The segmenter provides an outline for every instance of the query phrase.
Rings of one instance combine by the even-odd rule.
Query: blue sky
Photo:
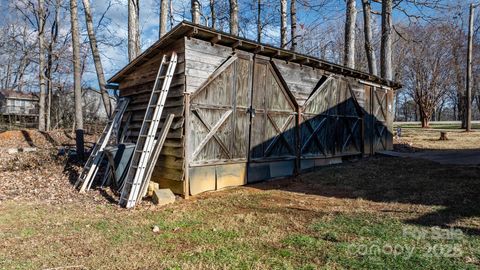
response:
[[[98,33],[100,40],[105,39],[109,40],[122,41],[119,46],[115,47],[99,44],[106,77],[109,78],[128,63],[127,50],[127,5],[126,0],[112,0],[113,4],[105,15],[106,28]],[[329,25],[339,25],[338,29],[339,33],[343,30],[345,0],[326,0],[326,5],[317,11],[306,8],[297,3],[297,14],[299,24],[310,25],[317,27],[325,27]],[[158,39],[158,21],[159,7],[158,0],[140,0],[140,21],[142,50],[146,49]],[[172,0],[176,13],[175,18],[176,22],[186,19],[190,20],[190,0]],[[407,14],[426,15],[437,17],[449,12],[446,8],[440,12],[427,8],[417,8],[412,5],[403,4],[402,7]],[[107,8],[108,1],[102,0],[91,0],[95,24]],[[462,1],[444,0],[443,5],[459,6],[463,19],[468,13],[468,5],[470,1]],[[263,41],[269,43],[273,43],[279,40],[279,26],[272,26],[266,30],[267,36]],[[93,65],[89,65],[83,80],[94,87],[98,87]],[[395,22],[409,23],[409,19],[402,11],[396,10],[393,15]],[[249,12],[246,7],[248,1],[255,2],[257,0],[240,0],[240,16],[256,16],[254,12],[250,15],[244,12]],[[251,19],[251,31],[248,32],[247,38],[255,38],[256,34],[255,20]],[[9,16],[3,12],[10,1],[0,0],[0,8],[5,16]],[[381,11],[381,6],[377,2],[372,4],[374,11]],[[83,9],[80,13],[81,26],[85,28],[84,24]],[[200,0],[207,10],[209,0]],[[361,23],[362,16],[359,12],[356,22]],[[361,1],[357,0],[357,8],[361,12]],[[218,14],[219,17],[227,17],[228,14]],[[279,14],[272,10],[264,13]],[[322,0],[312,0],[311,3],[318,3]],[[65,27],[69,27],[69,22],[64,22]],[[381,21],[376,15],[375,20]],[[78,7],[82,7],[80,0]]]

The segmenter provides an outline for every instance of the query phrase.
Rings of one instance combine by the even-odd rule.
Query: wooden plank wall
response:
[[[208,42],[192,38],[190,39],[185,39],[185,50],[186,68],[185,72],[186,76],[186,91],[189,93],[195,92],[202,84],[206,82],[210,75],[233,53],[232,48],[219,45],[214,46],[209,42]]]
[[[163,54],[170,55],[171,51],[175,51],[178,56],[178,60],[177,65],[166,102],[159,129],[163,126],[163,122],[169,114],[174,114],[175,117],[152,176],[152,181],[158,182],[161,187],[169,187],[174,193],[181,194],[185,193],[183,188],[184,174],[183,166],[184,162],[184,121],[185,101],[184,97],[185,87],[185,57],[184,40],[182,39],[169,47],[169,51],[163,51],[126,76],[120,83],[120,96],[127,97],[131,99],[123,120],[122,126],[127,126],[127,142],[136,142],[144,117],[147,106]],[[128,124],[125,122],[129,119]]]
[[[299,64],[295,63],[288,63],[282,60],[274,59],[273,61],[278,70],[289,89],[289,90],[295,98],[298,104],[302,106],[308,98],[314,89],[317,84],[322,78],[325,74],[324,70],[317,69],[307,66],[303,66]]]

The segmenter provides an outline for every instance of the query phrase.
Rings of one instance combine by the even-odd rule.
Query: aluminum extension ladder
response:
[[[118,129],[120,122],[129,102],[129,99],[120,99],[115,109],[113,114],[101,135],[99,139],[95,145],[82,171],[75,184],[75,188],[80,187],[78,191],[83,192],[89,190],[98,171],[100,162],[103,160],[104,153],[104,149],[107,145],[113,132],[114,132]]]
[[[155,139],[170,86],[175,70],[177,62],[177,54],[173,51],[168,62],[165,54],[163,57],[157,75],[155,82],[145,114],[141,129],[137,141],[134,153],[130,163],[126,178],[122,190],[119,202],[120,205],[129,208],[134,207],[141,194],[141,190],[145,179],[145,174],[149,166],[154,166],[156,162],[149,162],[150,158],[155,147],[156,140]]]

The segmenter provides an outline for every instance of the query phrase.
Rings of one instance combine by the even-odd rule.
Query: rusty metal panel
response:
[[[190,195],[195,195],[207,191],[216,190],[216,177],[215,166],[205,166],[203,167],[194,167],[189,169],[189,179]]]
[[[240,186],[246,184],[246,163],[239,163],[241,164],[236,164],[216,165],[216,173],[217,187],[216,185],[217,190],[222,188],[236,186]]]

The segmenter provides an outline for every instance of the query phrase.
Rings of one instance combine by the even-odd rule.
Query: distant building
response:
[[[39,109],[38,108],[39,99],[35,94],[31,93],[20,92],[11,90],[0,90],[0,114],[5,115],[33,116],[38,116]]]
[[[0,90],[0,129],[5,128],[19,127],[24,128],[31,128],[36,127],[39,113],[39,98],[35,94],[22,92],[11,90]]]

